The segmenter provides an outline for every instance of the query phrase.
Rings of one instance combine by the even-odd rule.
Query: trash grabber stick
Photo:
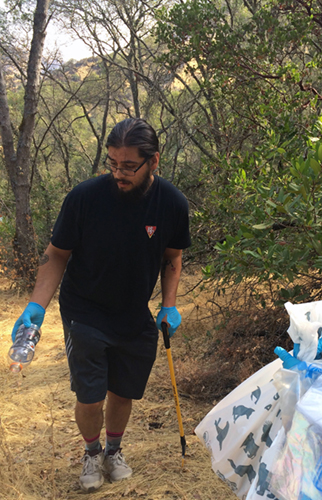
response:
[[[175,402],[180,434],[181,439],[182,453],[182,468],[184,463],[186,443],[182,421],[181,413],[179,404],[179,400],[174,371],[171,351],[170,344],[170,339],[168,331],[168,327],[167,323],[163,322],[161,324],[163,335],[164,342],[167,354],[168,361],[170,372],[171,380]]]

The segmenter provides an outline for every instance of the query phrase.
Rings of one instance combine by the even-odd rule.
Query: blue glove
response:
[[[284,349],[281,347],[277,347],[274,349],[274,353],[283,361],[283,368],[290,369],[291,369],[298,366],[301,362],[301,361],[297,359],[290,354]],[[294,344],[294,351],[295,349],[295,345],[300,345],[298,344]]]
[[[23,324],[27,327],[30,327],[31,323],[36,324],[40,328],[43,322],[45,314],[45,309],[40,305],[34,302],[30,302],[27,306],[22,314],[18,319],[15,324],[13,328],[11,336],[13,342],[15,341],[16,333],[19,327]]]
[[[161,324],[165,316],[167,316],[167,320],[165,321],[168,323],[169,327],[169,337],[171,338],[181,323],[181,316],[175,306],[171,307],[164,307],[162,306],[157,316],[156,323],[159,330],[162,331]]]
[[[291,355],[284,349],[280,347],[276,347],[274,352],[283,362],[283,368],[289,369],[296,368],[301,371],[306,371],[305,378],[309,377],[310,379],[318,377],[322,375],[322,367],[316,364],[312,364],[308,365],[306,362],[298,360]]]
[[[319,338],[318,343],[317,354],[315,359],[321,359],[322,357],[322,328],[319,328],[318,332]]]

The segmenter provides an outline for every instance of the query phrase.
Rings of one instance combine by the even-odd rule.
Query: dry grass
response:
[[[184,468],[181,468],[181,446],[166,353],[160,336],[158,355],[143,400],[134,403],[133,412],[123,442],[123,451],[134,472],[133,477],[128,480],[113,484],[105,483],[99,491],[86,497],[95,500],[113,499],[178,500],[233,500],[237,498],[212,472],[209,454],[194,433],[195,428],[212,407],[214,402],[219,400],[259,368],[274,358],[273,349],[278,344],[287,347],[288,336],[286,332],[288,318],[284,312],[263,311],[236,288],[232,287],[229,294],[217,296],[212,289],[200,291],[198,287],[188,294],[200,280],[200,274],[190,271],[190,275],[184,273],[179,290],[178,307],[183,319],[181,327],[171,341],[171,345],[187,447]],[[0,361],[0,500],[39,500],[44,498],[73,500],[85,498],[77,483],[81,468],[80,460],[83,454],[83,443],[74,418],[75,395],[69,391],[69,377],[57,300],[53,300],[47,312],[42,331],[42,338],[36,349],[35,361],[22,374],[14,375],[8,371],[6,356],[11,343],[10,334],[13,324],[28,302],[27,296],[16,296],[7,281],[1,280],[0,285],[2,308],[0,315],[1,334]],[[152,312],[157,310],[160,298],[157,292],[151,303]]]
[[[10,345],[10,333],[14,322],[20,314],[28,301],[27,296],[15,296],[7,281],[0,282],[0,292],[3,311],[0,316],[1,333],[0,362],[0,498],[6,500],[77,499],[85,497],[78,484],[78,479],[81,469],[80,459],[83,454],[83,443],[74,419],[75,395],[69,391],[69,376],[57,301],[51,301],[42,330],[42,338],[37,347],[34,361],[22,374],[14,375],[8,371],[6,355]],[[105,483],[98,492],[85,496],[94,500],[112,499],[181,500],[232,500],[236,498],[212,471],[208,452],[193,433],[196,426],[211,408],[211,403],[200,402],[189,395],[180,394],[180,404],[187,443],[186,460],[181,469],[181,448],[177,420],[165,350],[160,339],[158,355],[144,398],[134,404],[134,409],[123,442],[123,450],[129,463],[135,472],[131,479],[118,483]],[[197,321],[195,300],[187,297],[179,298],[179,308],[185,319],[185,308],[189,313],[189,318],[183,322],[182,330],[189,338],[199,334],[190,328],[189,321]],[[192,347],[192,343],[178,333],[172,342],[172,353],[175,365],[184,358]],[[195,281],[193,276],[188,283],[183,280],[182,293]],[[157,297],[151,307],[156,307],[159,301]]]

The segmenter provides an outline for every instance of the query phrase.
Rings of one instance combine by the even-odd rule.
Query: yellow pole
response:
[[[170,343],[170,339],[168,331],[168,327],[167,323],[163,322],[161,323],[163,335],[168,361],[173,392],[175,401],[178,422],[179,426],[179,430],[181,439],[182,453],[182,468],[184,464],[186,442],[184,432],[179,402],[178,392],[177,389],[175,377],[172,357]]]

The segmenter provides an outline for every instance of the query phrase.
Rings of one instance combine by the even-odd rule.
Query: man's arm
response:
[[[176,296],[181,272],[182,264],[182,250],[167,248],[164,253],[161,266],[161,278],[162,300],[162,307],[171,307],[175,306],[176,302]]]
[[[73,250],[63,250],[56,247],[50,243],[44,254],[40,259],[36,283],[30,299],[30,301],[41,305],[45,310],[48,305],[60,283],[69,258]]]

